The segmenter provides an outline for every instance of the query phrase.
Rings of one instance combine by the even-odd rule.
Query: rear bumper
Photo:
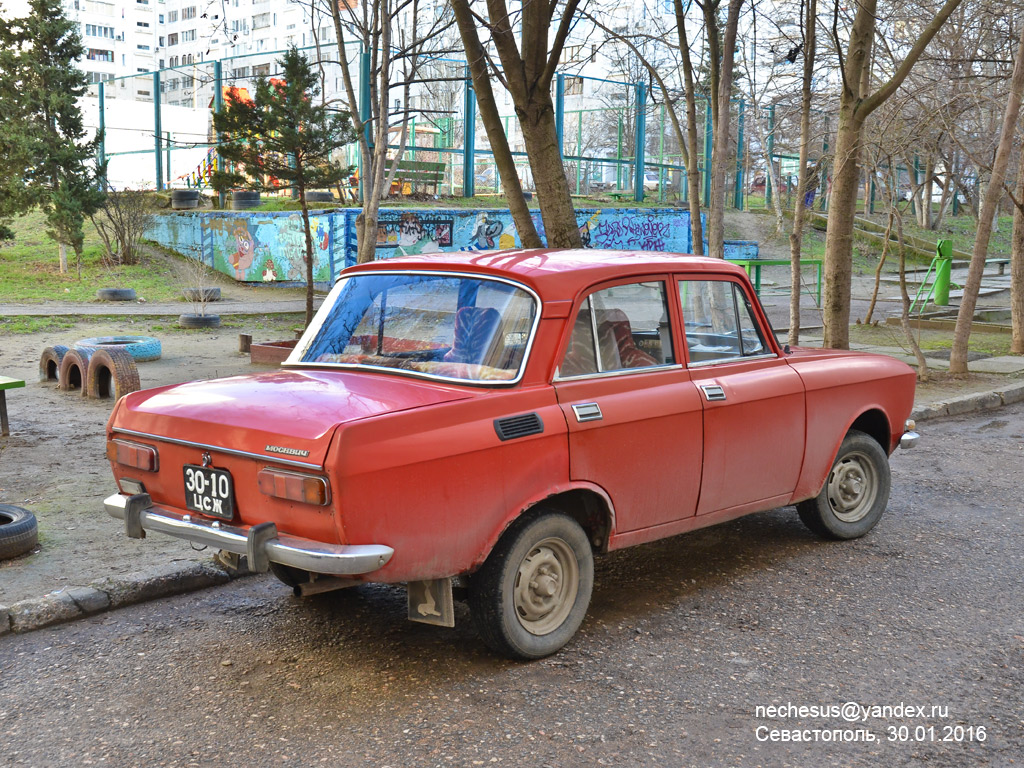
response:
[[[127,536],[141,539],[147,531],[156,531],[202,545],[207,545],[248,557],[250,571],[266,571],[271,561],[310,572],[340,576],[360,575],[378,570],[390,560],[395,550],[383,545],[334,545],[277,532],[272,522],[243,528],[193,515],[182,514],[154,505],[147,494],[130,495],[117,493],[104,500],[104,507],[112,517],[124,520]]]

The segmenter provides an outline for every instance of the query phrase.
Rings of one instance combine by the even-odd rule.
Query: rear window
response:
[[[537,299],[522,287],[498,280],[469,276],[399,273],[377,273],[344,278],[336,285],[288,362],[332,366],[350,366],[391,370],[446,379],[480,382],[506,382],[519,379],[537,316]]]

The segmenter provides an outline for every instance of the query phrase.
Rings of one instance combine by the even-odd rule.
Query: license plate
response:
[[[233,483],[230,473],[225,470],[186,464],[183,469],[186,508],[206,515],[226,519],[232,519],[234,515]]]

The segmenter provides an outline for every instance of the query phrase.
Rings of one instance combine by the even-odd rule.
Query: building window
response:
[[[178,19],[178,10],[172,10],[168,12],[168,23],[175,23]]]
[[[179,33],[172,33],[167,36],[167,45],[168,47],[177,45],[179,40]]]
[[[114,39],[115,35],[114,28],[112,27],[89,24],[85,25],[85,36],[100,37],[111,39]]]
[[[158,17],[158,21],[160,24],[164,24],[165,20],[165,18],[164,14],[159,14]]]
[[[254,30],[264,28],[271,26],[271,15],[269,12],[255,15],[252,18],[252,27]]]
[[[583,49],[583,45],[566,45],[563,50],[562,61],[565,63],[572,63],[581,61]]]
[[[149,45],[138,44],[137,46],[137,50],[143,51],[147,51],[151,50]]]
[[[583,95],[584,89],[584,81],[582,77],[565,77],[565,95]]]
[[[113,51],[108,50],[95,49],[91,48],[87,50],[87,59],[97,61],[114,62]]]
[[[87,73],[90,84],[96,84],[96,83],[112,81],[115,75],[109,73],[93,72],[91,71]]]
[[[240,68],[236,68],[232,70],[232,74],[233,78],[238,79],[244,79],[249,77],[249,67],[242,67]]]
[[[257,65],[252,68],[252,73],[254,77],[269,76],[270,72],[270,64],[263,64],[261,65]]]
[[[137,27],[142,28],[149,28],[150,26],[149,22],[137,21]]]
[[[158,41],[159,48],[160,47],[164,47],[166,38],[163,36],[159,36]]]
[[[196,6],[181,9],[181,16],[182,20],[192,19],[196,17]]]
[[[186,30],[181,33],[181,38],[182,42],[194,42],[196,39],[196,29]]]

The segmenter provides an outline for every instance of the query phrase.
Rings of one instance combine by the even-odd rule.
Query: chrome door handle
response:
[[[707,401],[725,401],[727,397],[722,386],[715,384],[707,384],[703,385],[699,385],[704,394]]]
[[[603,420],[603,414],[600,407],[597,403],[586,403],[571,406],[578,422],[580,423],[599,420]]]

